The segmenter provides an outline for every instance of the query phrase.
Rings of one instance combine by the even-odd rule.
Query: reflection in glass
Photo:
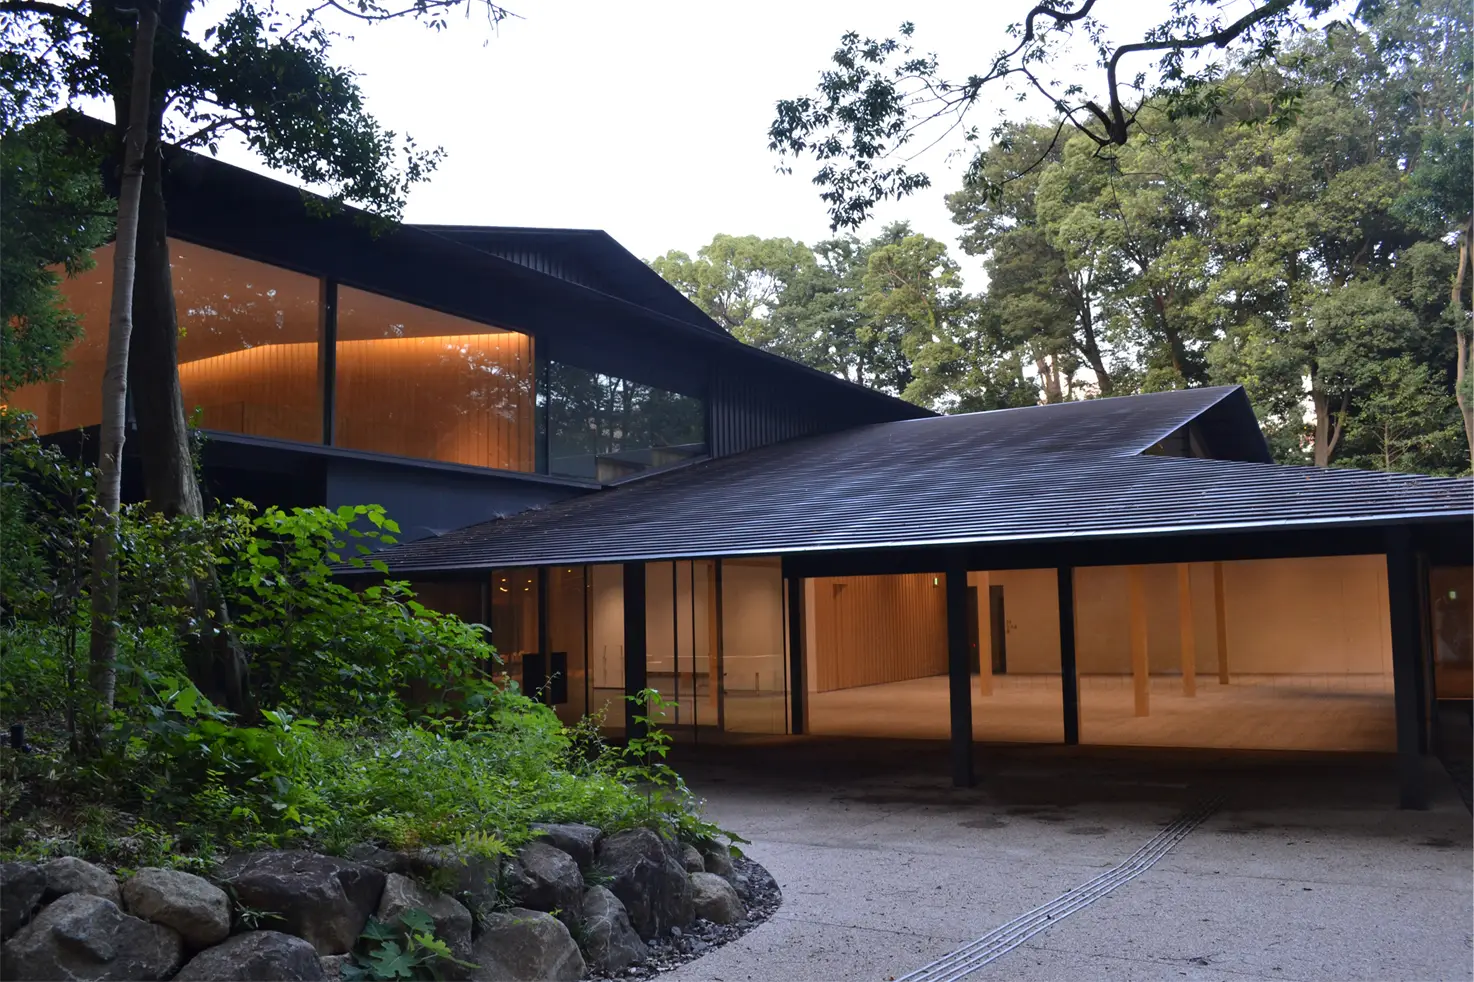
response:
[[[548,473],[609,481],[705,453],[705,411],[700,399],[553,362],[548,365],[545,398],[540,400],[546,412],[548,432]]]
[[[585,566],[557,567],[548,569],[548,639],[550,672],[559,670],[559,655],[566,677],[567,700],[554,706],[560,720],[572,726],[587,710],[587,590]]]
[[[623,567],[615,564],[589,566],[590,584],[588,668],[590,699],[589,711],[592,716],[604,711],[604,728],[616,732],[623,732],[626,720],[625,708]]]
[[[171,238],[171,265],[179,328],[178,357],[184,409],[202,428],[317,443],[322,437],[321,395],[318,380],[319,288],[317,279]],[[84,333],[68,354],[70,364],[61,381],[19,389],[10,400],[14,407],[36,414],[38,431],[44,434],[93,425],[101,420],[101,381],[106,352],[114,246],[95,251],[95,267],[61,284],[68,306],[80,316]]]
[[[498,672],[504,672],[520,682],[523,678],[523,656],[538,652],[538,586],[536,570],[531,568],[507,568],[492,571],[490,593],[491,641],[502,661]]]
[[[723,727],[728,732],[779,734],[787,732],[786,618],[782,571],[779,559],[724,559],[721,564],[722,701]]]
[[[533,345],[530,336],[474,322],[345,286],[339,290],[335,423],[335,445],[349,448],[508,470],[531,471],[535,468]]]

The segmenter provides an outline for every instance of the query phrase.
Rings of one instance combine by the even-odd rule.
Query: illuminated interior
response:
[[[319,281],[315,278],[177,240],[170,241],[179,326],[178,355],[183,400],[188,414],[199,412],[198,424],[206,428],[284,439],[320,442],[322,426],[321,396],[318,381]],[[112,277],[113,247],[108,245],[94,252],[95,266],[61,285],[69,306],[79,315],[84,333],[69,353],[70,366],[60,381],[23,388],[12,395],[11,404],[36,415],[39,433],[54,433],[99,423]]]
[[[345,447],[487,467],[527,471],[536,469],[532,338],[344,286],[339,292],[335,444]],[[323,442],[319,279],[178,240],[170,240],[179,325],[179,372],[185,410],[202,428],[311,443]],[[96,250],[94,268],[62,283],[69,306],[79,314],[84,333],[69,353],[70,364],[60,381],[18,389],[9,401],[15,408],[35,414],[39,433],[48,434],[99,424],[111,285],[112,245]]]
[[[525,472],[536,470],[536,435],[532,338],[344,286],[338,292],[338,335],[334,445],[348,448]]]

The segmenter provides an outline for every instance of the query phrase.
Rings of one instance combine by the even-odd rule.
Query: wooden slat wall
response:
[[[337,359],[336,444],[345,447],[487,467],[531,472],[536,467],[532,338],[514,331],[477,334],[339,341]]]
[[[939,577],[932,574],[815,578],[813,609],[807,614],[814,619],[816,683],[819,692],[944,674],[947,670],[945,592]]]
[[[317,380],[319,350],[316,343],[270,344],[179,364],[183,402],[187,415],[200,406],[202,428],[314,443],[321,441],[322,423],[321,403]]]

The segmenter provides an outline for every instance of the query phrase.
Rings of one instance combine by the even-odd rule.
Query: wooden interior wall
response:
[[[184,404],[187,414],[200,407],[202,428],[315,443],[322,440],[322,416],[318,372],[318,347],[316,343],[271,344],[182,363],[178,366]]]
[[[344,447],[486,467],[525,471],[535,470],[535,427],[532,338],[515,332],[338,341],[334,444]]]
[[[937,675],[947,673],[945,593],[939,574],[912,574],[814,579],[812,610],[807,613],[813,620],[815,690],[826,691]]]

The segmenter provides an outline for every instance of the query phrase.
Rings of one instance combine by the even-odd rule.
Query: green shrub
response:
[[[94,708],[87,682],[88,556],[93,529],[95,474],[41,444],[0,441],[0,548],[0,718],[27,723],[35,753],[0,752],[0,852],[33,856],[76,854],[122,866],[167,865],[202,868],[222,851],[293,845],[339,852],[368,841],[398,848],[449,846],[484,856],[504,855],[530,838],[533,821],[580,821],[611,831],[645,825],[688,839],[710,838],[719,831],[699,819],[698,803],[663,760],[669,742],[658,729],[620,749],[602,742],[597,717],[565,729],[550,708],[491,678],[497,657],[482,628],[425,608],[406,583],[388,580],[371,551],[392,541],[398,529],[379,506],[256,511],[241,501],[199,519],[166,518],[133,504],[121,514],[119,661],[115,703],[96,745],[79,746],[75,719]],[[238,641],[247,653],[259,718],[237,718],[210,703],[188,676],[185,639],[197,631],[190,584],[210,580],[221,585]],[[638,720],[660,719],[659,693],[645,692],[637,701]],[[344,579],[344,568],[382,578]]]

